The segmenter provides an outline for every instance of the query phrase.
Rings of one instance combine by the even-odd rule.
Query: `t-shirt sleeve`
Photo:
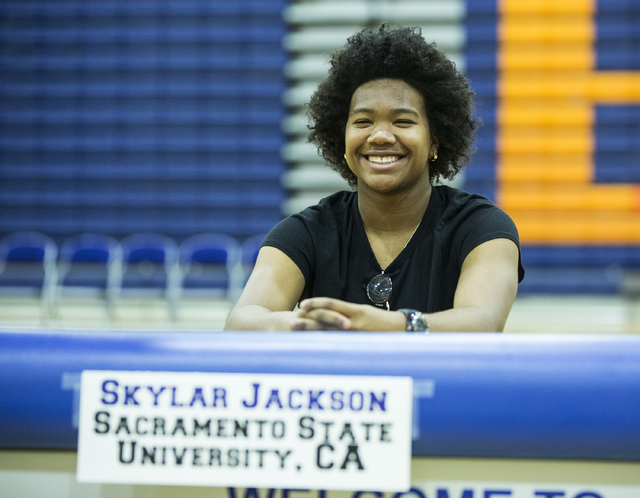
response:
[[[472,250],[481,244],[490,240],[501,238],[505,238],[513,241],[518,247],[519,252],[518,271],[518,281],[521,282],[524,277],[524,270],[521,259],[519,237],[517,229],[514,223],[506,213],[489,201],[485,202],[472,209],[462,224],[458,233],[461,237],[459,241],[460,247],[459,251],[460,265]]]
[[[298,267],[302,273],[307,283],[309,282],[315,254],[314,244],[310,233],[306,213],[300,213],[286,218],[277,224],[267,235],[261,245],[261,247],[268,246],[273,247],[278,249],[288,256]]]

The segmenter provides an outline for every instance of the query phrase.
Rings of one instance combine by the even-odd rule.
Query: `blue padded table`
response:
[[[76,408],[79,373],[84,369],[363,375],[411,376],[414,380],[414,457],[471,457],[640,461],[640,336],[520,334],[433,334],[424,336],[384,333],[233,333],[78,331],[0,328],[0,447],[7,449],[43,449],[74,450],[77,444]]]

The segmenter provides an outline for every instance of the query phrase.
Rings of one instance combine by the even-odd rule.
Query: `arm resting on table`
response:
[[[305,282],[303,274],[294,262],[280,250],[269,246],[260,249],[253,271],[240,297],[227,318],[224,330],[260,330],[279,331],[290,330],[289,321],[297,314],[292,311],[300,298]]]

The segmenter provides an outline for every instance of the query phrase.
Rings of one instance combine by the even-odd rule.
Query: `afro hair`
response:
[[[471,117],[474,107],[474,94],[466,78],[458,72],[454,64],[432,43],[427,43],[418,27],[396,27],[385,23],[377,30],[365,29],[350,37],[344,47],[333,54],[330,61],[331,67],[327,77],[312,96],[307,107],[310,133],[307,141],[317,146],[325,161],[355,188],[357,179],[349,168],[343,155],[345,151],[345,131],[352,96],[357,88],[371,80],[382,79],[400,79],[414,88],[422,95],[431,132],[439,140],[438,157],[429,164],[431,183],[441,178],[451,179],[469,162],[477,125],[476,120]]]

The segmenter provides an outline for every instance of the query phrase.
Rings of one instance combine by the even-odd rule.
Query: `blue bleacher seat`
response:
[[[35,231],[22,231],[9,234],[0,240],[0,294],[13,297],[18,296],[32,296],[40,299],[41,317],[45,322],[49,317],[56,280],[57,269],[56,262],[58,251],[57,245],[49,236]]]
[[[113,318],[113,299],[112,292],[116,285],[116,280],[121,273],[122,261],[122,248],[117,240],[105,234],[97,233],[83,233],[68,238],[61,244],[58,260],[58,274],[54,306],[58,305],[61,299],[67,296],[79,297],[99,298],[104,301],[108,318]]]
[[[178,260],[178,246],[172,238],[159,233],[136,233],[121,239],[122,253],[122,265],[121,272],[112,281],[114,298],[125,297],[166,297],[171,274],[175,271]]]
[[[241,251],[239,243],[235,238],[219,233],[201,233],[189,237],[182,242],[179,247],[179,262],[178,271],[172,275],[171,291],[171,299],[176,313],[182,299],[188,299],[225,300],[229,302],[235,302],[241,290],[242,284]]]

